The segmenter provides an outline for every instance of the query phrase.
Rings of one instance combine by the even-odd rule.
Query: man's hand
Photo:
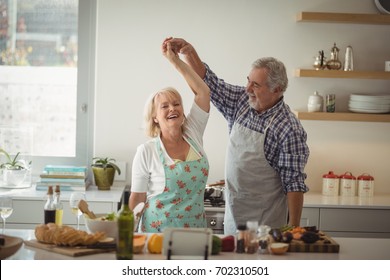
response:
[[[165,39],[163,43],[163,46],[167,44],[169,42],[171,45],[172,50],[177,54],[179,53],[185,55],[189,54],[194,51],[194,49],[192,45],[187,42],[183,39],[181,38],[177,38],[169,37]]]

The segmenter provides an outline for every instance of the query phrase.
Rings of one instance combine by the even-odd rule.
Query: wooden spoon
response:
[[[87,214],[90,219],[95,219],[96,217],[96,216],[93,212],[89,210],[87,202],[84,200],[80,200],[78,206],[81,212],[85,214]]]

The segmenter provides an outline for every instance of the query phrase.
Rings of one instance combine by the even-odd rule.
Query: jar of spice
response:
[[[257,231],[258,229],[258,221],[247,221],[247,225],[246,242],[246,253],[251,254],[253,254],[257,252],[258,248]]]
[[[245,224],[241,224],[237,226],[236,246],[236,253],[245,253],[245,243],[247,227]]]

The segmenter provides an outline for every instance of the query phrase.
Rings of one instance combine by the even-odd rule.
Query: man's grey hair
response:
[[[285,92],[288,86],[288,80],[285,65],[280,61],[273,57],[265,57],[263,58],[257,59],[252,65],[253,68],[263,68],[267,69],[268,76],[267,80],[268,86],[270,89],[272,91],[279,87],[282,95]]]

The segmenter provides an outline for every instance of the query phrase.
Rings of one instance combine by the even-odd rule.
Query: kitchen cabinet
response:
[[[374,14],[362,14],[340,13],[307,12],[302,12],[297,15],[297,22],[315,22],[336,23],[361,24],[390,25],[390,15]],[[296,69],[295,73],[295,77],[323,78],[335,78],[358,79],[369,79],[390,80],[390,72],[380,71],[353,71],[331,70]],[[338,121],[349,121],[372,122],[390,122],[390,114],[361,114],[346,112],[325,113],[319,112],[314,113],[302,111],[294,112],[298,118],[302,120],[315,120]]]
[[[318,229],[319,227],[319,208],[312,208],[304,207],[302,211],[300,226],[316,226]]]
[[[346,197],[336,196],[334,197],[324,196],[318,193],[304,195],[305,199],[304,206],[301,218],[301,226],[317,226],[318,229],[325,232],[330,236],[335,237],[357,237],[380,238],[390,238],[390,195],[380,195],[369,198],[353,197]]]
[[[46,193],[43,191],[36,191],[33,187],[26,189],[18,189],[10,190],[5,194],[13,198],[13,213],[6,221],[6,228],[23,229],[34,229],[38,224],[42,224],[44,221],[44,216],[43,207],[45,203]],[[110,191],[98,191],[96,186],[90,186],[86,192],[86,197],[89,209],[95,213],[106,213],[117,212],[122,196],[125,187],[112,187]],[[61,194],[61,200],[63,204],[63,224],[73,226],[77,226],[76,216],[72,214],[69,204],[70,191],[63,191]],[[80,223],[81,227],[84,227],[84,218],[80,217]]]

